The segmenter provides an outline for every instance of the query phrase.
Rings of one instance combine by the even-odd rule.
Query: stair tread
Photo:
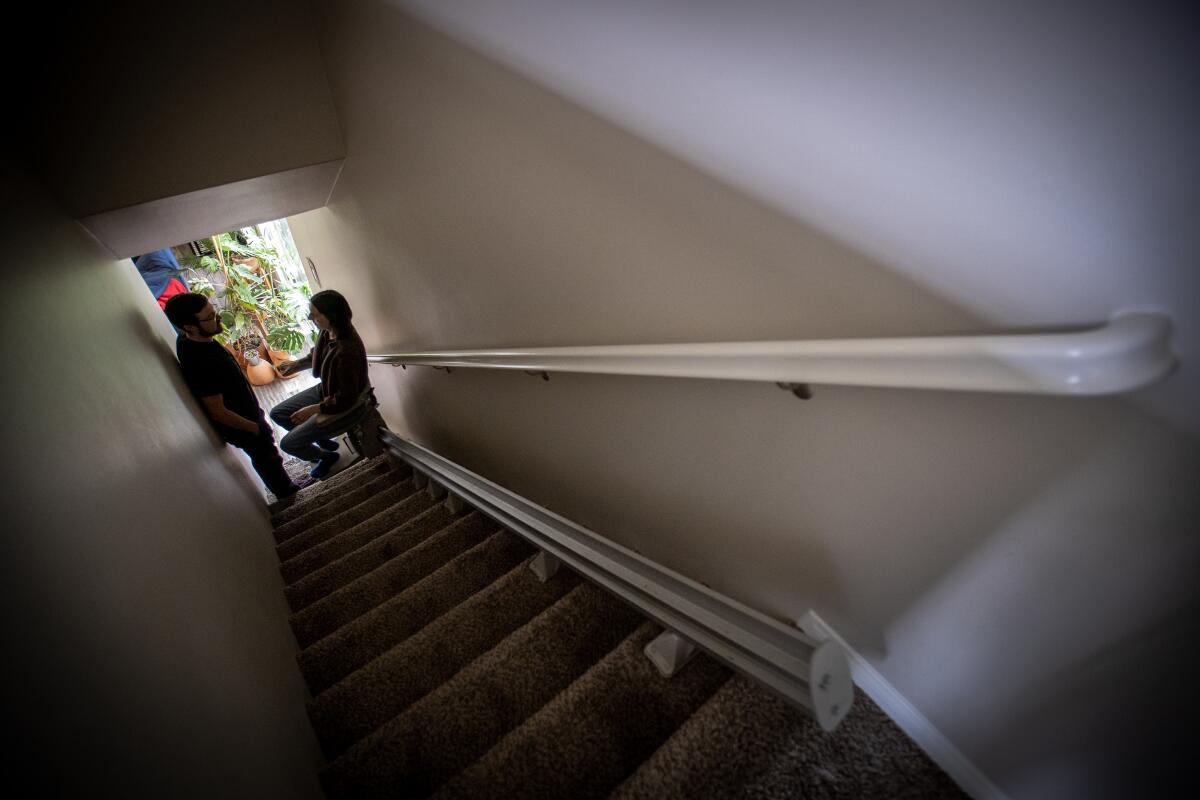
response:
[[[389,486],[400,482],[406,478],[396,471],[385,471],[343,491],[323,495],[321,504],[283,524],[275,526],[274,534],[278,548],[320,524],[369,499]]]
[[[331,515],[277,543],[274,549],[284,564],[306,550],[348,529],[412,494],[419,493],[411,478],[396,482],[393,475],[382,475],[370,483],[374,491],[353,505],[343,507]]]
[[[378,502],[367,508],[360,508],[357,514],[345,518],[345,526],[328,530],[323,540],[288,558],[279,567],[286,584],[290,585],[374,540],[401,527],[437,503],[424,492],[413,490],[411,482],[406,481],[381,494]]]
[[[313,699],[309,706],[310,717],[328,753],[340,752],[385,723],[456,675],[459,671],[554,604],[580,583],[572,574],[543,583],[522,563],[451,611]]]
[[[476,545],[497,528],[495,524],[477,513],[448,525],[374,570],[344,586],[292,616],[290,621],[295,634],[302,647],[306,647],[350,623],[436,570],[462,552]]]
[[[857,691],[853,707],[833,733],[823,732],[814,720],[740,674],[732,678],[610,796],[616,800],[640,800],[702,797],[723,798],[835,797],[842,798],[963,798],[967,797],[862,691]]]
[[[637,614],[596,587],[584,583],[428,694],[350,748],[327,768],[321,777],[329,796],[394,796],[402,786],[405,794],[425,794],[480,757],[494,742],[538,710],[612,648],[641,622]]]
[[[456,516],[439,502],[427,508],[384,535],[376,537],[285,587],[285,595],[293,612],[298,612],[372,571],[455,521]]]
[[[268,507],[272,523],[276,525],[281,524],[312,507],[319,496],[325,492],[356,483],[364,473],[384,469],[384,461],[389,469],[392,465],[385,459],[369,459],[357,458],[349,465],[324,481],[311,483],[292,497],[271,502]]]
[[[554,699],[436,793],[439,798],[502,796],[512,798],[570,797],[575,798],[601,798],[606,796],[711,696],[731,676],[729,670],[708,656],[698,655],[671,678],[661,677],[642,650],[662,630],[655,623],[646,622]]]
[[[291,498],[274,502],[269,507],[273,526],[277,527],[310,510],[320,504],[323,494],[338,492],[349,486],[356,484],[366,477],[396,469],[385,456],[371,459],[361,459],[326,480],[306,487]],[[407,471],[406,467],[399,471]]]
[[[517,536],[507,531],[499,530],[478,545],[460,554],[449,562],[376,608],[315,643],[300,654],[298,662],[311,692],[316,695],[383,654],[491,584],[525,561],[532,553],[532,548]]]

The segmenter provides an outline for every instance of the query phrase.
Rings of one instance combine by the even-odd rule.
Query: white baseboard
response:
[[[1008,800],[1004,793],[905,698],[860,654],[852,648],[811,609],[796,624],[807,636],[822,641],[832,639],[843,648],[849,661],[853,680],[900,728],[974,800]]]

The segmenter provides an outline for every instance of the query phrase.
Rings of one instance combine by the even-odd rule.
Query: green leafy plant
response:
[[[301,284],[280,289],[271,300],[268,311],[267,331],[268,343],[273,349],[294,353],[302,349],[311,341],[315,341],[316,330],[307,319],[308,313],[310,292],[307,285]]]
[[[211,298],[219,313],[225,330],[216,338],[240,353],[255,351],[264,339],[272,349],[296,353],[316,338],[316,329],[308,320],[309,288],[294,270],[289,270],[276,250],[255,226],[213,236],[215,254],[182,259],[192,273],[188,281],[194,290]]]

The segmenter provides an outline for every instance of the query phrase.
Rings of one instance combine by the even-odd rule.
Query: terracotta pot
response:
[[[244,265],[257,272],[261,272],[262,268],[260,260],[256,257],[244,257],[235,255],[231,257],[232,264],[233,263]]]
[[[255,363],[248,363],[245,370],[248,379],[251,384],[257,386],[268,384],[275,380],[276,374],[274,367],[269,361],[258,358]]]

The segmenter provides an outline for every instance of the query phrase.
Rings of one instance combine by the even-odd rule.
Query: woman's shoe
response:
[[[316,465],[309,473],[312,478],[318,480],[324,479],[329,473],[341,456],[337,451],[331,452],[323,452],[318,460]]]

